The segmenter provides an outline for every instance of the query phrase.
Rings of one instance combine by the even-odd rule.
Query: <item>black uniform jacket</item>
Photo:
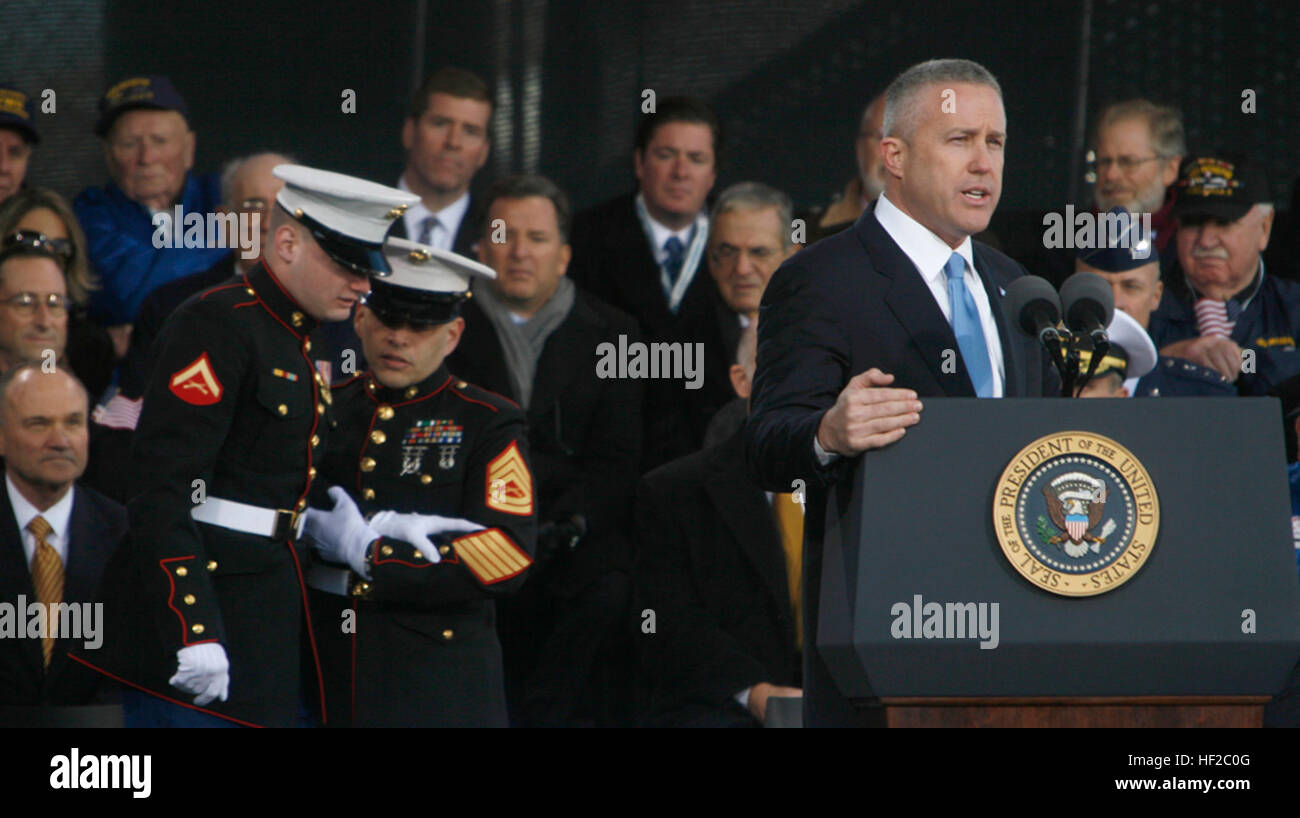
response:
[[[313,591],[313,597],[330,600],[317,611],[329,690],[346,689],[349,705],[330,706],[330,714],[350,712],[355,726],[505,726],[506,716],[500,649],[495,630],[494,598],[514,593],[527,577],[536,536],[534,495],[523,412],[509,400],[454,377],[443,365],[422,383],[402,389],[384,388],[366,372],[338,386],[333,392],[338,421],[323,471],[329,482],[346,488],[366,514],[383,510],[466,519],[486,527],[483,531],[438,537],[440,561],[435,563],[409,543],[383,538],[373,546],[370,580],[351,582],[350,598]],[[341,626],[350,604],[354,621],[349,633]]]
[[[261,262],[243,280],[209,289],[189,299],[168,319],[154,347],[156,362],[133,441],[129,538],[108,566],[103,592],[107,630],[103,650],[78,655],[82,661],[133,685],[189,706],[192,698],[167,684],[177,668],[176,652],[182,647],[215,642],[224,646],[230,663],[229,700],[197,708],[244,724],[293,725],[298,719],[300,634],[306,606],[300,556],[288,530],[273,538],[194,521],[190,508],[213,497],[286,512],[303,509],[327,438],[328,387],[313,365],[311,333],[317,326]],[[310,655],[314,639],[309,632],[305,641]]]
[[[579,513],[586,518],[587,534],[572,554],[561,555],[553,571],[548,571],[548,587],[563,596],[570,596],[609,570],[630,570],[631,551],[630,521],[641,450],[641,381],[629,379],[600,379],[596,373],[597,350],[603,342],[617,345],[619,333],[637,339],[635,324],[630,317],[579,290],[571,312],[549,337],[538,361],[527,418],[531,460],[538,485],[539,521],[558,521]],[[474,382],[513,398],[514,391],[497,335],[488,317],[471,301],[462,310],[467,326],[448,363],[454,371]]]

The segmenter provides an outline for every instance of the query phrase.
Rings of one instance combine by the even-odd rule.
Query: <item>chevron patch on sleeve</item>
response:
[[[453,541],[457,557],[475,576],[485,586],[516,576],[527,568],[532,562],[531,558],[498,529],[493,528],[468,534]]]
[[[534,508],[531,474],[516,443],[512,441],[510,445],[488,464],[485,505],[489,508],[505,513],[521,516],[532,515]]]

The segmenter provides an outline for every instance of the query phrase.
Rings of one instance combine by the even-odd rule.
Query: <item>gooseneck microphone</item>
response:
[[[1065,324],[1076,336],[1087,335],[1091,343],[1092,352],[1089,367],[1082,377],[1078,379],[1078,344],[1072,344],[1063,379],[1063,390],[1068,390],[1067,396],[1073,396],[1089,382],[1110,346],[1106,328],[1111,322],[1114,312],[1114,299],[1110,284],[1097,273],[1082,271],[1073,275],[1062,284],[1060,294],[1064,309]]]
[[[1023,332],[1046,346],[1059,343],[1061,339],[1057,326],[1061,319],[1061,301],[1056,291],[1046,279],[1035,276],[1024,276],[1012,282],[1007,288],[1008,311]]]

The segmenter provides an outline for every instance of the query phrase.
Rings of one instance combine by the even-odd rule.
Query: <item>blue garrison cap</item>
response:
[[[1081,248],[1076,251],[1078,259],[1084,264],[1107,273],[1119,273],[1138,268],[1159,260],[1154,231],[1149,235],[1143,235],[1140,215],[1131,213],[1122,207],[1116,206],[1107,214],[1098,214],[1098,238],[1106,239],[1104,246],[1092,248]],[[1102,229],[1109,219],[1112,225],[1118,223],[1118,230]]]

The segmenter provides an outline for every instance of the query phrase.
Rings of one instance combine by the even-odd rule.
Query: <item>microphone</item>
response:
[[[1022,276],[1011,283],[1007,288],[1008,311],[1021,331],[1049,348],[1060,342],[1060,334],[1056,327],[1061,317],[1061,301],[1056,291],[1046,279],[1035,276]]]
[[[1096,273],[1083,271],[1074,274],[1063,283],[1060,290],[1060,296],[1064,309],[1065,324],[1075,333],[1087,333],[1095,348],[1107,348],[1109,344],[1106,328],[1113,318],[1114,308],[1113,292],[1109,283]]]

